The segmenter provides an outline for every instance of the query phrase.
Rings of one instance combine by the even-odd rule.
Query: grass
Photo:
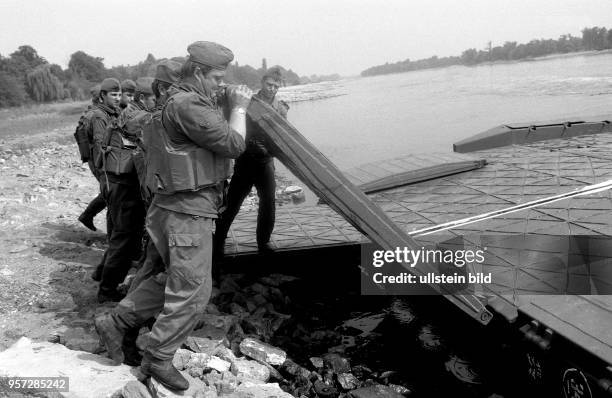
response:
[[[27,135],[27,136],[51,132],[59,130],[71,130],[75,127],[81,112],[88,106],[88,101],[78,102],[42,104],[12,108],[0,109],[0,139]]]

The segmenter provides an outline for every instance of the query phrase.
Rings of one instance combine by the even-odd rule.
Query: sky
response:
[[[612,0],[299,0],[145,0],[46,0],[0,0],[0,55],[7,56],[23,44],[31,45],[50,62],[66,67],[71,54],[79,50],[104,59],[105,66],[137,64],[151,52],[156,58],[183,56],[189,43],[200,40],[215,41],[231,49],[240,65],[247,64],[259,68],[265,56],[268,66],[279,64],[301,75],[338,73],[344,76],[357,75],[367,67],[408,59],[415,60],[432,56],[460,55],[463,50],[470,48],[484,49],[488,41],[500,46],[506,41],[527,42],[532,39],[555,38],[567,33],[580,36],[582,28],[596,26],[612,27]]]

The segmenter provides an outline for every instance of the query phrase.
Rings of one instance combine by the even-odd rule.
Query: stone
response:
[[[342,373],[337,375],[337,380],[341,387],[345,390],[352,390],[357,388],[360,384],[359,380],[352,374],[350,373]]]
[[[412,390],[404,386],[391,383],[389,383],[388,386],[396,392],[404,396],[409,396],[411,393],[412,395]]]
[[[238,304],[233,302],[230,305],[229,309],[230,313],[238,317],[241,317],[248,314],[247,310]]]
[[[220,373],[213,370],[209,373],[203,376],[204,381],[210,386],[214,386],[218,394],[221,395],[232,394],[238,386],[239,382],[236,376],[230,372],[226,372]]]
[[[206,367],[206,364],[212,355],[205,353],[192,353],[189,360],[185,365],[185,369],[188,369],[194,367],[202,368],[202,369]]]
[[[313,366],[317,369],[322,369],[324,366],[324,362],[322,358],[318,357],[311,357],[309,359]]]
[[[93,396],[98,397],[110,396],[117,391],[121,390],[126,383],[137,380],[131,367],[127,365],[115,366],[110,359],[83,351],[73,351],[62,345],[45,342],[35,342],[23,336],[12,346],[0,353],[0,374],[9,376],[34,377],[54,377],[65,376],[69,377],[69,392],[63,393],[64,397],[72,398]]]
[[[347,373],[351,371],[350,365],[347,359],[337,354],[333,353],[330,353],[323,356],[324,363],[335,373],[338,374],[343,373]]]
[[[327,384],[319,380],[314,381],[314,389],[318,397],[323,398],[334,398],[338,396],[338,392],[337,389],[330,384]]]
[[[97,354],[103,351],[98,335],[88,331],[81,327],[70,328],[63,333],[60,337],[60,343],[72,350],[83,351]]]
[[[194,398],[200,394],[200,395],[211,389],[202,381],[189,375],[188,373],[184,371],[180,373],[186,378],[189,383],[189,389],[185,391],[181,392],[171,390],[163,386],[152,377],[147,379],[147,384],[154,397],[159,398],[165,398],[190,397]]]
[[[232,363],[231,370],[232,374],[233,374],[240,379],[255,380],[263,382],[267,382],[270,376],[270,371],[266,366],[254,361],[247,360],[247,359],[238,358]]]
[[[396,392],[391,388],[387,386],[377,384],[372,386],[364,387],[350,391],[348,395],[352,398],[404,398],[404,396]]]
[[[122,398],[153,398],[151,394],[147,388],[144,384],[138,381],[129,381],[121,390],[121,394]]]
[[[198,367],[190,367],[186,369],[186,370],[189,375],[195,378],[200,378],[204,373],[204,368]]]
[[[173,358],[173,365],[179,370],[183,370],[187,367],[186,366],[190,359],[192,352],[189,350],[179,348],[176,352]]]
[[[311,372],[307,369],[297,364],[290,359],[286,359],[284,363],[281,365],[280,370],[286,374],[295,378],[299,378],[308,379],[310,376]]]
[[[197,337],[192,334],[186,339],[185,344],[188,348],[197,353],[205,353],[211,355],[217,347],[223,344],[223,340],[215,340],[204,337]]]
[[[226,361],[216,356],[212,356],[207,362],[206,365],[207,365],[205,369],[213,369],[219,372],[224,372],[230,370],[231,366],[231,362]]]
[[[265,362],[271,365],[280,365],[284,363],[288,355],[282,350],[252,338],[245,338],[240,344],[240,350],[244,355],[262,362]]]
[[[239,292],[241,289],[240,285],[234,281],[234,279],[229,276],[228,276],[223,279],[219,286],[219,289],[220,293],[232,293]]]
[[[294,398],[291,394],[284,392],[277,383],[272,383],[258,384],[246,381],[245,380],[234,392],[231,398],[272,398],[270,397],[279,398]]]
[[[64,293],[56,293],[39,299],[36,304],[40,308],[49,310],[60,311],[69,311],[73,309],[76,305],[71,295]]]
[[[232,350],[224,346],[219,346],[213,353],[216,357],[220,358],[225,361],[229,362],[231,364],[235,359],[236,361],[236,356]]]

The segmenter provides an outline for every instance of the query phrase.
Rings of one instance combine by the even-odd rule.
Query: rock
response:
[[[245,338],[240,344],[240,351],[245,355],[257,360],[273,365],[280,365],[284,363],[287,357],[286,353],[280,349],[264,343],[255,339]]]
[[[237,282],[233,281],[235,280],[229,275],[224,278],[222,282],[220,283],[219,288],[220,293],[232,293],[239,292],[241,289],[240,284],[239,286]]]
[[[187,367],[186,366],[190,359],[192,352],[188,350],[180,348],[179,348],[175,354],[172,362],[175,367],[179,370],[183,370]]]
[[[373,371],[369,368],[365,366],[361,365],[357,365],[353,367],[352,366],[351,373],[354,375],[360,380],[364,380],[373,377]]]
[[[36,304],[39,308],[51,310],[56,311],[68,311],[73,309],[76,305],[73,300],[72,296],[66,293],[58,293],[39,298]]]
[[[232,363],[231,370],[232,374],[241,379],[254,380],[265,382],[269,379],[270,375],[270,371],[266,366],[259,363],[255,361],[252,361],[240,358],[238,358]]]
[[[207,363],[211,357],[211,355],[206,353],[192,353],[189,360],[185,365],[185,369],[188,369],[194,367],[203,368],[201,369],[205,368]]]
[[[323,356],[324,363],[336,374],[345,373],[349,373],[351,370],[348,360],[335,353],[330,353]]]
[[[324,362],[322,358],[318,357],[311,357],[309,359],[313,366],[317,369],[322,369],[324,366]]]
[[[338,392],[336,388],[331,385],[329,385],[319,380],[314,381],[314,389],[318,397],[323,398],[329,398],[336,397],[338,396]]]
[[[280,370],[286,374],[295,378],[299,378],[308,379],[311,372],[307,369],[297,364],[290,359],[286,359],[284,363],[281,365]]]
[[[224,346],[219,346],[212,354],[231,364],[235,359],[236,361],[236,356],[231,349],[228,348]]]
[[[396,392],[392,388],[382,385],[378,384],[371,386],[365,387],[353,390],[349,392],[349,396],[353,398],[404,398],[404,396]]]
[[[200,380],[190,376],[187,372],[180,372],[186,378],[189,383],[189,389],[183,392],[173,391],[163,386],[152,377],[148,378],[147,384],[154,397],[159,398],[194,397],[211,390],[208,386]]]
[[[198,367],[190,367],[186,369],[186,372],[191,376],[195,378],[200,378],[204,373],[204,368]]]
[[[352,374],[350,373],[342,373],[337,375],[337,380],[341,387],[345,390],[352,390],[357,388],[360,384],[359,380]]]
[[[83,351],[91,353],[98,353],[103,352],[98,335],[87,331],[80,327],[75,328],[71,328],[65,331],[60,337],[60,343],[72,350]]]
[[[235,375],[230,372],[224,372],[221,374],[213,370],[209,373],[203,376],[204,381],[210,386],[214,386],[218,394],[221,395],[232,394],[235,390],[239,384],[238,380]]]
[[[214,356],[212,356],[206,363],[207,367],[204,369],[213,369],[219,372],[224,372],[230,370],[231,366],[231,362],[226,361],[218,357]]]
[[[69,392],[63,393],[65,397],[106,397],[121,389],[130,381],[136,381],[136,377],[132,373],[132,367],[125,365],[114,366],[112,361],[101,356],[81,351],[74,351],[67,348],[62,345],[45,342],[33,342],[24,336],[8,349],[0,353],[0,374],[11,376],[52,377],[69,376]]]
[[[258,384],[246,381],[241,384],[233,393],[232,398],[269,398],[273,397],[278,398],[294,398],[291,394],[285,392],[281,389],[277,383]]]
[[[396,392],[404,396],[408,396],[408,395],[412,394],[412,390],[404,386],[399,385],[390,383],[390,384],[387,385]]]
[[[186,340],[185,345],[193,351],[197,353],[205,353],[211,355],[217,347],[223,344],[223,340],[214,340],[204,337],[197,337],[192,334]]]
[[[230,305],[229,310],[231,313],[232,314],[238,317],[242,317],[244,315],[248,314],[247,310],[238,304],[233,302]]]
[[[138,381],[129,381],[121,390],[121,394],[122,398],[153,398],[146,386],[142,383]]]

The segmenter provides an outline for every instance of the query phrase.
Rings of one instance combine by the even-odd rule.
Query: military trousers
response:
[[[212,218],[185,214],[172,211],[152,205],[147,213],[146,226],[155,249],[147,248],[147,259],[134,280],[136,285],[116,307],[113,314],[116,321],[126,330],[135,328],[144,324],[151,318],[159,314],[152,328],[149,344],[146,350],[147,355],[159,361],[169,361],[191,333],[198,320],[197,314],[204,312],[212,291]],[[164,272],[156,272],[163,263]]]
[[[256,160],[252,160],[248,159],[240,159],[236,162],[233,175],[229,187],[227,197],[227,206],[225,210],[216,221],[216,239],[223,241],[226,237],[232,223],[238,213],[243,202],[251,190],[254,185],[256,189],[259,199],[256,233],[257,244],[261,245],[269,242],[274,227],[275,219],[275,192],[276,188],[275,175],[275,169],[273,159],[263,162]]]
[[[102,184],[103,193],[108,207],[107,212],[108,220],[107,224],[109,229],[108,238],[108,248],[105,254],[105,260],[100,287],[100,292],[109,294],[116,290],[117,286],[124,280],[132,265],[132,261],[138,259],[141,249],[141,243],[145,213],[144,204],[140,196],[140,190],[138,184],[131,185],[108,182],[108,184]]]

